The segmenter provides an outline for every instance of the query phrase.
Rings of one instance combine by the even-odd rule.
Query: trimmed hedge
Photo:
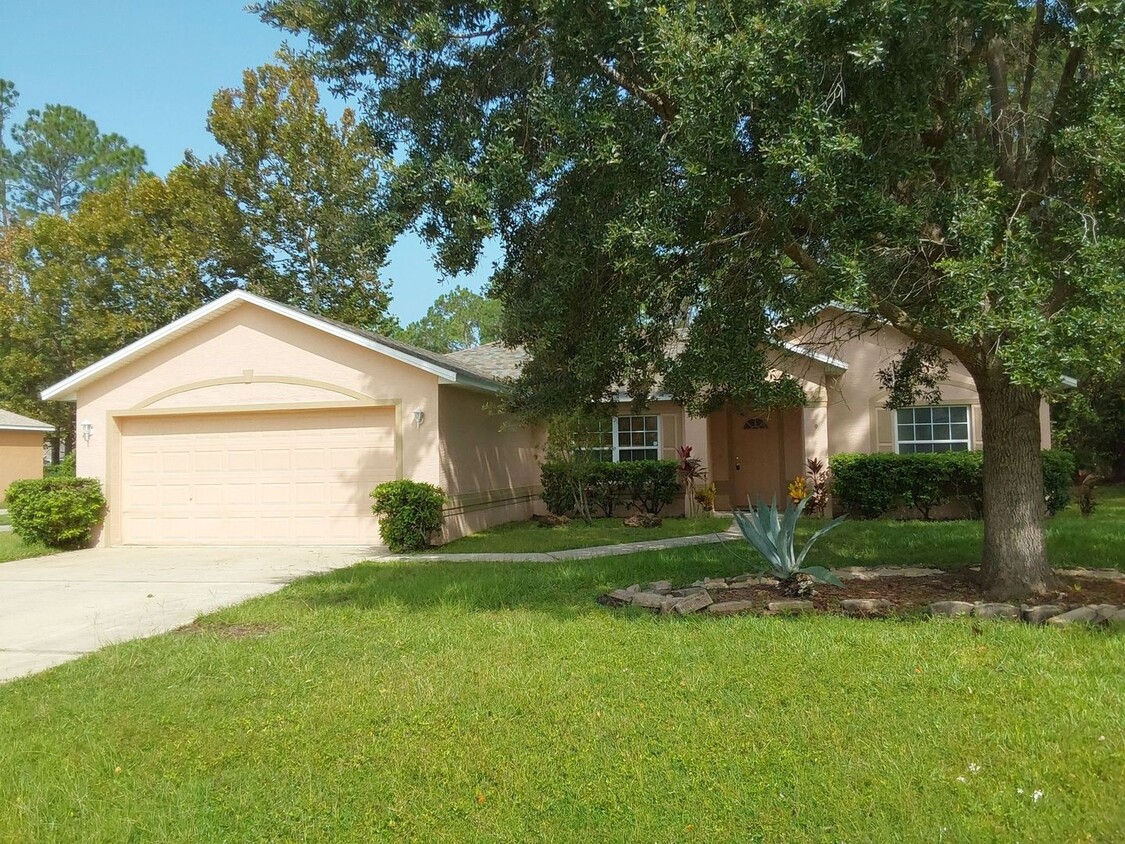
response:
[[[682,489],[677,473],[678,463],[674,460],[650,460],[615,463],[558,461],[544,463],[541,468],[542,498],[551,512],[557,515],[573,515],[576,509],[575,491],[582,481],[589,505],[609,518],[619,506],[626,505],[656,516],[680,494]]]
[[[430,543],[430,536],[442,527],[445,496],[443,490],[430,484],[408,480],[398,480],[380,484],[370,494],[373,499],[372,512],[380,517],[379,528],[381,536],[393,553],[425,549]]]
[[[983,498],[983,456],[981,452],[947,452],[931,454],[837,454],[830,459],[833,481],[833,496],[838,507],[854,517],[874,520],[899,507],[917,510],[923,519],[929,519],[933,509],[948,503],[958,503],[974,518],[980,518]],[[1069,505],[1075,468],[1073,455],[1063,450],[1052,449],[1041,451],[1045,486],[1045,505],[1050,516]]]
[[[88,545],[94,527],[100,522],[106,503],[99,483],[96,479],[53,476],[40,479],[14,481],[8,488],[5,496],[9,512],[12,530],[26,542],[38,542],[57,548],[76,548]]]

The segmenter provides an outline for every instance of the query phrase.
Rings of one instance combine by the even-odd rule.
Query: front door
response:
[[[756,505],[760,496],[769,504],[776,497],[779,504],[783,504],[787,495],[787,481],[784,473],[785,411],[776,410],[768,412],[730,412],[731,503],[734,508],[743,509],[747,507],[748,499]]]

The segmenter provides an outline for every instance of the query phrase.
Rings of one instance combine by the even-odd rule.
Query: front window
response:
[[[920,453],[930,453],[971,450],[970,415],[969,406],[935,406],[931,407],[916,407],[899,409],[896,413],[896,451],[903,454]]]
[[[585,450],[596,459],[614,462],[621,462],[659,459],[659,417],[655,415],[639,415],[635,416],[621,416],[605,420],[604,424],[585,438]]]

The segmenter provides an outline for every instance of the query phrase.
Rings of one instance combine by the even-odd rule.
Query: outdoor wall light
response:
[[[424,421],[425,414],[423,410],[420,409],[413,411],[413,421],[416,428],[420,428]]]
[[[94,427],[92,422],[88,420],[84,420],[80,424],[83,440],[88,444],[92,436]]]

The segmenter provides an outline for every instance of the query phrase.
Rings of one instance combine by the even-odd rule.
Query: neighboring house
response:
[[[42,477],[44,468],[44,436],[55,431],[54,426],[0,408],[0,501],[4,496],[4,492],[12,481]]]
[[[77,448],[77,473],[101,479],[110,505],[98,544],[375,544],[378,524],[370,512],[369,490],[387,479],[406,478],[438,484],[448,492],[444,540],[529,515],[539,505],[539,468],[543,433],[488,411],[505,379],[518,373],[523,354],[496,344],[440,355],[236,290],[45,390],[44,398],[76,402],[81,436]],[[806,458],[844,451],[979,449],[979,406],[967,373],[952,365],[941,408],[900,411],[898,421],[884,408],[875,373],[907,343],[904,337],[886,328],[834,344],[829,354],[811,339],[779,349],[776,366],[803,380],[810,401],[805,408],[755,412],[727,409],[696,420],[666,397],[655,396],[644,414],[628,414],[626,396],[607,436],[606,455],[616,460],[674,457],[677,445],[692,444],[719,489],[718,507],[745,502],[747,495],[784,496],[788,479],[801,472]],[[1046,407],[1042,413],[1044,446],[1050,443]]]

